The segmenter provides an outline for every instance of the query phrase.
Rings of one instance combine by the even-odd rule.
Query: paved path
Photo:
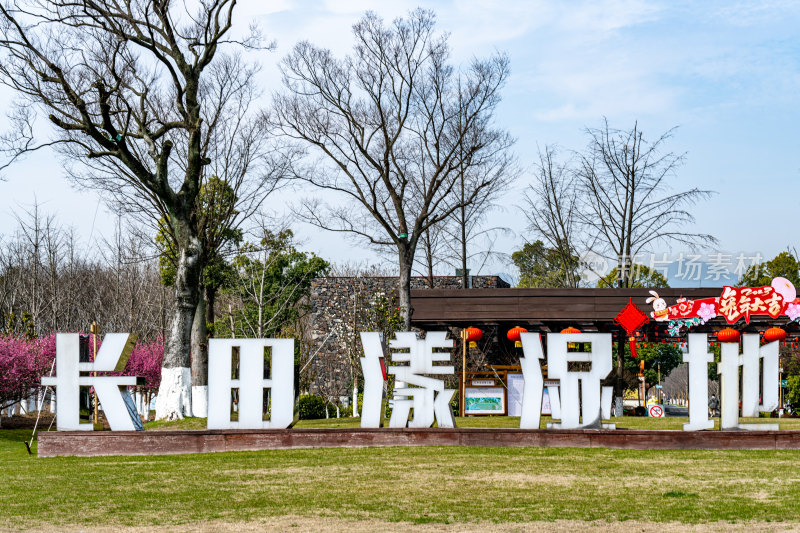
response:
[[[673,416],[688,417],[688,407],[675,406],[671,405],[665,405],[665,416]]]

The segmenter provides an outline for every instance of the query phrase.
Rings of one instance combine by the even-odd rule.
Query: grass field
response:
[[[583,527],[632,531],[682,531],[688,523],[701,530],[758,529],[794,530],[800,526],[800,451],[647,451],[541,448],[399,448],[292,450],[171,456],[79,458],[40,458],[28,455],[22,441],[30,436],[30,430],[0,430],[0,529],[95,530],[100,523],[112,531],[134,526],[134,531],[222,529],[316,531],[446,530],[569,531]],[[679,426],[681,419],[625,419],[621,427]],[[518,426],[517,418],[468,418],[458,424]],[[302,427],[353,427],[357,419],[300,422]],[[148,429],[205,426],[202,419],[189,419],[177,424],[150,423]]]

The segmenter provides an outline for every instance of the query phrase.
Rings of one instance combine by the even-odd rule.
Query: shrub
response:
[[[320,419],[325,418],[325,402],[320,396],[310,394],[306,395],[300,395],[298,403],[299,418],[303,420],[314,419]]]

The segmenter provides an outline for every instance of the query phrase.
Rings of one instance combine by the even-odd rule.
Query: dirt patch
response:
[[[486,482],[493,482],[515,486],[529,484],[560,485],[569,485],[574,483],[579,480],[578,476],[569,474],[533,473],[518,473],[511,472],[507,473],[472,474],[461,477],[464,480]]]
[[[19,415],[10,417],[2,417],[1,429],[33,429],[36,422],[36,414]],[[39,420],[38,427],[45,431],[50,425],[56,415],[43,412]],[[54,423],[52,427],[56,427]]]
[[[590,522],[563,520],[551,522],[535,522],[506,524],[486,523],[454,524],[414,524],[406,522],[391,522],[380,520],[347,520],[328,517],[307,517],[285,516],[267,520],[250,522],[231,522],[217,521],[167,526],[130,527],[116,526],[66,526],[36,528],[23,531],[78,533],[76,532],[109,533],[164,533],[178,530],[189,533],[234,531],[241,532],[282,531],[302,533],[331,533],[343,531],[350,533],[397,532],[428,533],[459,533],[492,531],[500,533],[547,532],[567,533],[587,531],[617,533],[681,533],[685,532],[706,533],[729,532],[800,532],[800,524],[785,523],[752,522],[734,523],[720,522],[694,525],[672,522],[663,523],[636,521],[613,522],[597,521]],[[3,532],[12,530],[0,529]]]

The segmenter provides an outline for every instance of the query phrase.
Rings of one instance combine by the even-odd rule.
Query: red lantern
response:
[[[474,327],[470,327],[465,330],[466,341],[470,342],[474,342],[479,340],[482,338],[483,334],[482,330]]]
[[[783,341],[786,337],[786,331],[781,328],[775,327],[770,327],[764,334],[764,338],[767,343],[775,341]]]
[[[740,333],[736,330],[732,328],[726,328],[718,332],[717,337],[719,342],[728,343],[738,343],[740,339]]]
[[[508,339],[515,342],[520,342],[520,334],[528,331],[527,329],[520,327],[514,327],[508,331],[507,336]]]
[[[580,333],[580,330],[576,328],[572,327],[568,327],[564,329],[562,329],[560,333],[565,334],[571,334]]]

